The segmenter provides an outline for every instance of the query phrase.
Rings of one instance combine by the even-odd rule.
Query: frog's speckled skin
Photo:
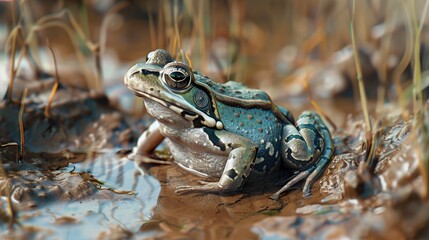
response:
[[[225,84],[219,84],[196,72],[192,72],[191,68],[183,63],[173,61],[169,53],[163,49],[149,53],[147,63],[137,64],[129,70],[124,79],[125,84],[137,95],[144,99],[147,110],[156,120],[146,132],[142,134],[132,154],[136,157],[147,157],[163,139],[167,139],[171,153],[178,164],[189,171],[205,176],[219,177],[219,182],[203,182],[198,186],[181,186],[176,189],[176,193],[234,191],[243,185],[249,176],[268,174],[284,166],[298,171],[297,175],[272,197],[276,198],[298,181],[306,178],[303,194],[309,194],[312,183],[323,170],[334,152],[330,133],[318,114],[311,112],[303,112],[295,124],[292,115],[285,109],[274,105],[268,95],[261,90],[249,89],[238,83],[231,81]]]

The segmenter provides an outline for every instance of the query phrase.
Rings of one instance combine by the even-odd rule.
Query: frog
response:
[[[305,111],[295,120],[290,111],[273,103],[269,95],[262,90],[249,88],[235,81],[219,83],[194,70],[188,63],[174,60],[168,50],[158,49],[149,53],[145,62],[135,64],[124,76],[124,83],[133,94],[143,99],[146,110],[155,120],[139,138],[129,157],[133,159],[151,159],[156,148],[165,141],[176,164],[187,171],[214,181],[199,181],[198,184],[176,186],[175,194],[204,193],[227,193],[240,191],[248,179],[271,174],[283,167],[294,173],[284,186],[272,195],[271,199],[277,199],[297,183],[306,180],[302,189],[304,196],[310,195],[313,183],[323,172],[333,155],[334,147],[329,129],[318,113],[311,111]]]

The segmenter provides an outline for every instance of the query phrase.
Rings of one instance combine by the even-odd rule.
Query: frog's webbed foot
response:
[[[160,158],[154,154],[148,154],[144,155],[138,154],[134,150],[133,152],[127,155],[127,158],[136,162],[136,163],[149,164],[157,164],[168,165],[173,163],[165,159]]]
[[[222,188],[219,184],[218,182],[210,182],[200,181],[198,182],[202,185],[198,186],[188,186],[190,185],[179,186],[176,188],[175,193],[179,195],[185,194],[196,193],[217,193],[222,192]]]
[[[315,168],[311,168],[304,171],[303,171],[296,175],[290,180],[279,190],[271,196],[269,197],[274,200],[275,200],[279,199],[280,195],[284,192],[288,190],[293,186],[299,182],[307,177],[314,169]],[[303,193],[304,191],[304,196],[308,196],[310,194],[309,190],[308,190],[304,187]]]
[[[148,164],[157,164],[168,165],[173,163],[165,159],[161,159],[156,157],[157,156],[136,155],[134,155],[134,156],[133,160],[139,163]]]
[[[304,197],[311,195],[311,188],[313,183],[323,172],[333,154],[334,148],[330,133],[327,127],[321,118],[317,113],[306,111],[308,112],[303,112],[296,122],[296,127],[291,124],[285,125],[283,138],[286,142],[283,149],[285,162],[286,164],[295,168],[301,172],[292,178],[286,185],[273,195],[270,197],[277,200],[280,194],[288,190],[299,181],[306,179],[303,189],[303,193]]]

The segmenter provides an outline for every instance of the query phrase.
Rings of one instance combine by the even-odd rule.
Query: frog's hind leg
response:
[[[317,113],[307,111],[301,114],[297,121],[297,125],[296,127],[291,124],[285,125],[284,130],[283,139],[285,143],[283,147],[283,159],[286,166],[299,171],[300,173],[295,176],[281,189],[272,196],[272,198],[277,198],[283,192],[289,189],[298,182],[306,178],[306,181],[303,190],[304,196],[309,195],[313,183],[323,171],[333,154],[333,143],[328,129],[320,117]]]
[[[314,169],[308,177],[304,185],[303,190],[304,196],[307,196],[311,194],[311,188],[314,181],[321,175],[328,164],[334,153],[334,147],[330,132],[325,124],[318,114],[312,113],[313,116],[317,124],[321,134],[324,142],[323,151],[321,156],[317,162]]]

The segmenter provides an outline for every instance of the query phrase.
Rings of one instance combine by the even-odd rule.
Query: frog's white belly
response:
[[[192,148],[187,146],[181,145],[169,140],[168,142],[170,149],[171,153],[178,164],[180,166],[187,170],[196,174],[208,177],[220,177],[222,174],[227,160],[227,156],[218,155],[212,152],[207,152],[203,149]]]
[[[223,151],[217,146],[213,145],[209,138],[202,128],[180,129],[168,127],[168,126],[161,124],[161,132],[166,138],[171,153],[178,164],[182,167],[191,172],[201,175],[211,177],[219,177],[222,175],[229,153],[228,149]]]

